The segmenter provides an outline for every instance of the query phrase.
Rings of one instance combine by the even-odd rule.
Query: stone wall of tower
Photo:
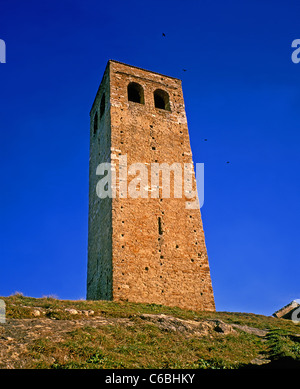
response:
[[[99,105],[103,87],[110,95],[110,100],[106,107],[103,135],[99,123],[100,149],[91,134],[89,258],[88,298],[103,298],[162,304],[192,309],[209,310],[215,309],[211,280],[200,210],[186,209],[186,197],[174,198],[171,185],[171,198],[151,198],[151,192],[147,198],[122,198],[117,194],[117,198],[100,200],[95,196],[95,182],[99,179],[95,174],[96,165],[104,159],[112,161],[118,178],[120,174],[119,158],[126,155],[128,167],[133,163],[142,163],[149,166],[149,187],[151,187],[150,176],[150,164],[155,162],[160,163],[192,163],[192,157],[182,90],[180,80],[126,65],[115,61],[110,61],[91,112],[91,118]],[[138,83],[144,90],[144,104],[128,101],[127,87],[130,82]],[[154,92],[157,88],[169,93],[170,111],[156,108],[154,104]],[[110,137],[110,144],[102,141],[102,136]],[[195,176],[193,182],[195,188]]]
[[[96,187],[100,177],[96,175],[96,170],[98,165],[103,162],[110,162],[111,154],[111,131],[110,108],[110,103],[109,99],[110,93],[109,69],[107,66],[90,114],[90,150],[89,173],[89,209],[88,254],[87,291],[87,299],[112,299],[112,198],[101,199],[97,196]],[[100,106],[103,94],[105,99],[104,112],[100,117]],[[97,121],[96,130],[95,129],[95,120]]]

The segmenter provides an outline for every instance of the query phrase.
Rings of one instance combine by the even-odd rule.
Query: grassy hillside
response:
[[[151,304],[137,304],[125,302],[90,301],[67,301],[48,297],[36,299],[17,294],[9,297],[1,297],[6,303],[7,324],[0,324],[0,368],[53,368],[57,369],[90,368],[189,368],[202,369],[259,367],[300,366],[300,326],[287,320],[246,313],[216,312],[198,312]]]

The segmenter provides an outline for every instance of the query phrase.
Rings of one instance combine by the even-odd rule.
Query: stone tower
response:
[[[199,209],[187,209],[187,199],[184,194],[179,198],[172,196],[175,185],[171,182],[169,199],[162,196],[161,181],[155,188],[151,186],[149,174],[148,196],[128,196],[130,180],[136,179],[136,175],[126,175],[133,163],[140,163],[149,168],[154,164],[192,164],[192,158],[181,83],[178,79],[111,60],[107,65],[90,114],[89,224],[87,294],[87,299],[120,300],[161,304],[197,310],[215,310],[215,306],[201,217]],[[105,162],[111,163],[110,174],[116,178],[116,182],[112,181],[112,191],[116,188],[116,195],[99,198],[97,187],[99,180],[109,173],[97,170],[97,166]],[[191,179],[195,185],[194,169]],[[159,191],[153,197],[153,190]]]

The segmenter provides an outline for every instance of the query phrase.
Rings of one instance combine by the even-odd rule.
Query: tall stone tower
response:
[[[111,60],[108,63],[90,113],[89,232],[88,243],[87,299],[122,300],[160,304],[198,310],[215,310],[214,299],[200,210],[187,208],[187,199],[184,194],[179,198],[172,196],[174,185],[171,180],[169,199],[162,196],[161,182],[152,188],[150,178],[153,173],[157,177],[161,172],[150,173],[150,167],[154,164],[192,164],[192,158],[181,83],[178,79]],[[149,167],[149,185],[144,190],[148,190],[149,196],[129,196],[130,179],[140,180],[136,176],[127,174],[134,162]],[[111,185],[113,192],[116,187],[116,195],[99,198],[97,191],[97,184],[108,172],[99,171],[96,167],[105,162],[111,163],[110,174],[117,179]],[[191,178],[195,185],[194,171]]]

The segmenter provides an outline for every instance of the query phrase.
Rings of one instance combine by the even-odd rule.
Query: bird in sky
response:
[[[186,70],[188,69],[183,69],[184,72],[188,71]]]
[[[162,36],[165,37],[166,36],[165,33],[162,33]]]

